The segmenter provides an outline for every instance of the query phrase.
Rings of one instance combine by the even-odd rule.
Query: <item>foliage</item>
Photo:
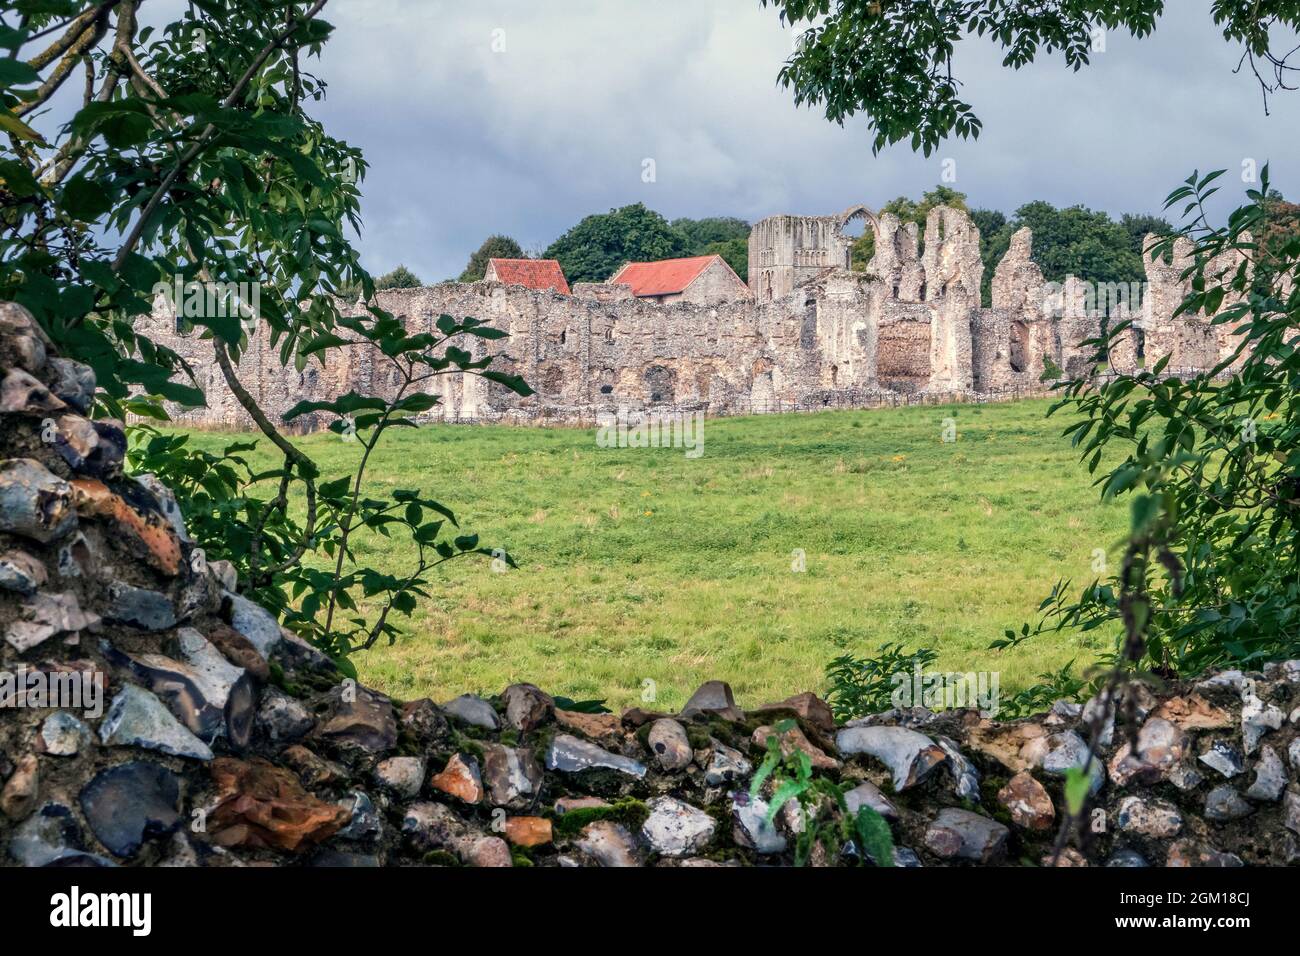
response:
[[[366,167],[361,152],[327,133],[304,107],[325,97],[325,83],[304,68],[333,32],[319,16],[327,0],[208,0],[183,6],[159,29],[138,27],[140,0],[94,3],[65,0],[20,0],[9,5],[0,24],[0,45],[11,54],[0,71],[0,120],[11,145],[0,160],[0,297],[26,305],[62,350],[93,366],[99,382],[97,413],[167,420],[163,400],[190,406],[204,403],[200,385],[175,353],[152,340],[144,323],[158,295],[169,289],[240,290],[233,300],[223,294],[192,310],[188,297],[171,303],[189,330],[209,346],[226,385],[281,458],[273,467],[254,471],[247,464],[252,445],[239,442],[217,455],[148,428],[132,435],[132,464],[174,481],[208,559],[232,559],[248,591],[280,610],[286,623],[337,657],[396,633],[390,614],[410,614],[436,565],[466,553],[484,553],[472,535],[444,536],[452,513],[417,491],[401,491],[382,501],[363,493],[366,461],[380,435],[437,405],[425,389],[437,375],[467,371],[524,394],[523,382],[490,370],[491,357],[474,360],[452,340],[503,335],[473,320],[439,319],[437,332],[408,336],[396,318],[371,305],[363,318],[343,318],[334,294],[347,290],[372,299],[375,286],[344,233],[359,228],[359,184]],[[331,479],[271,422],[239,380],[239,356],[257,339],[277,347],[281,363],[304,374],[329,351],[374,347],[401,385],[394,399],[352,394],[291,413],[337,417],[332,426],[361,443],[361,463]],[[360,528],[408,534],[416,549],[414,565],[397,575],[359,565],[350,538]],[[73,76],[83,76],[81,97],[55,97]],[[334,567],[323,571],[307,560],[320,552]]]
[[[1251,236],[1268,222],[1270,204],[1267,167],[1257,188],[1221,228],[1210,225],[1204,205],[1222,171],[1192,176],[1168,197],[1166,208],[1182,207],[1186,223],[1178,234],[1192,242],[1192,261],[1183,274],[1192,287],[1177,315],[1209,315],[1214,326],[1232,331],[1234,348],[1213,371],[1184,378],[1166,376],[1167,356],[1149,369],[1092,384],[1085,377],[1069,383],[1053,411],[1069,410],[1072,424],[1064,431],[1088,466],[1103,499],[1129,499],[1130,528],[1123,561],[1111,576],[1090,582],[1075,601],[1068,598],[1069,581],[1062,581],[1044,603],[1038,627],[1008,635],[1007,647],[1044,632],[1124,629],[1130,645],[1138,633],[1140,646],[1125,646],[1114,658],[1158,675],[1189,675],[1229,665],[1247,668],[1300,653],[1300,482],[1300,408],[1293,399],[1300,357],[1291,341],[1300,311],[1300,234],[1284,238],[1270,251]],[[1094,368],[1103,363],[1123,324],[1094,339]],[[1151,249],[1152,256],[1171,254],[1172,236]]]
[[[484,278],[489,260],[494,258],[505,259],[520,259],[527,258],[519,243],[509,236],[497,234],[488,237],[470,257],[465,268],[456,281],[463,282],[478,282]]]
[[[851,784],[837,784],[828,778],[814,775],[809,755],[796,747],[785,755],[779,737],[797,726],[797,721],[787,719],[777,723],[767,740],[764,759],[752,778],[749,793],[750,800],[759,800],[763,785],[770,780],[772,795],[768,803],[766,822],[770,825],[783,807],[793,801],[801,818],[795,841],[794,864],[800,867],[807,865],[817,844],[821,844],[832,860],[850,844],[861,863],[871,862],[878,867],[892,867],[894,846],[890,827],[878,812],[866,805],[860,806],[856,814],[849,812],[844,794]]]
[[[708,217],[700,219],[677,218],[671,222],[671,227],[682,235],[685,243],[683,254],[691,256],[710,255],[720,255],[744,282],[748,279],[748,243],[751,227],[745,220],[733,217]]]
[[[840,722],[888,710],[892,706],[891,697],[896,687],[896,675],[907,675],[909,681],[915,669],[923,671],[936,663],[938,656],[934,649],[922,647],[908,654],[902,643],[886,643],[880,647],[876,656],[864,658],[843,655],[836,658],[827,665],[826,676],[828,687],[826,698],[836,717]]]
[[[396,268],[375,280],[375,290],[395,289],[417,288],[423,285],[419,277],[404,265],[399,264]]]
[[[966,195],[945,185],[940,184],[924,193],[918,202],[901,195],[886,203],[879,212],[895,214],[902,224],[910,222],[918,225],[918,253],[922,250],[926,220],[931,210],[937,206],[944,205],[967,212]],[[868,228],[854,243],[851,249],[851,268],[857,271],[865,271],[874,253],[874,231]]]
[[[1062,54],[1065,64],[1076,72],[1087,65],[1108,31],[1124,30],[1140,38],[1154,31],[1165,0],[1072,0],[1027,4],[1017,0],[911,0],[905,3],[880,0],[761,0],[779,11],[781,20],[802,34],[798,46],[779,72],[778,83],[793,90],[796,104],[820,104],[827,119],[842,125],[846,119],[864,111],[874,132],[873,151],[904,140],[928,156],[945,137],[977,138],[983,124],[959,94],[961,82],[954,67],[955,51],[964,34],[986,37],[1003,48],[1003,65],[1018,70],[1042,55]],[[1214,0],[1210,14],[1225,38],[1243,46],[1242,65],[1249,64],[1266,96],[1276,90],[1293,88],[1291,52],[1281,56],[1269,52],[1270,30],[1290,34],[1300,28],[1300,2],[1285,0],[1262,4],[1231,0]]]
[[[605,213],[587,216],[548,247],[542,257],[558,260],[569,282],[604,282],[628,261],[654,261],[686,255],[686,239],[659,214],[648,209],[640,202]]]

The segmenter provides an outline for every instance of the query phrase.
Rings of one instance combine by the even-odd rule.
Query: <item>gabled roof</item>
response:
[[[608,281],[612,284],[626,284],[631,286],[634,295],[640,297],[658,296],[681,293],[714,261],[721,261],[726,264],[720,255],[711,255],[665,260],[654,262],[631,262],[626,264]]]
[[[498,281],[508,284],[521,285],[537,290],[553,289],[561,294],[570,295],[570,289],[558,260],[550,259],[541,260],[493,258],[489,260],[495,272]]]

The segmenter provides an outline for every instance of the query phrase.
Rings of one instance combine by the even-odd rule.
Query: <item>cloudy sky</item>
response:
[[[837,127],[775,85],[777,71],[792,47],[792,34],[756,0],[517,0],[333,0],[325,14],[338,28],[316,70],[329,84],[329,101],[315,108],[332,132],[363,147],[371,168],[364,184],[363,260],[376,274],[403,262],[427,282],[454,276],[486,235],[502,232],[539,251],[584,215],[639,201],[669,217],[733,215],[753,221],[777,212],[825,214],[861,201],[875,208],[899,194],[916,196],[940,180],[942,160],[955,160],[956,183],[974,205],[1010,211],[1034,198],[1110,211],[1159,211],[1164,195],[1195,168],[1240,168],[1244,158],[1271,160],[1274,184],[1290,196],[1300,192],[1300,92],[1275,98],[1266,117],[1255,78],[1233,73],[1238,53],[1217,33],[1209,17],[1210,0],[1173,0],[1153,37],[1141,41],[1113,34],[1092,66],[1075,75],[1055,60],[1018,72],[1002,69],[996,48],[977,38],[962,42],[956,72],[985,128],[978,141],[953,141],[927,159],[900,145],[873,157],[864,120]],[[645,160],[654,160],[655,182],[642,181]]]

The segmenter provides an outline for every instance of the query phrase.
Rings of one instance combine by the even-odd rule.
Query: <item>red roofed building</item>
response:
[[[664,304],[681,301],[697,304],[707,304],[751,297],[748,287],[719,254],[653,262],[635,262],[626,264],[609,280],[609,284],[630,286],[634,296]]]
[[[513,285],[520,285],[540,291],[551,289],[563,295],[570,295],[571,291],[560,265],[556,260],[507,259],[491,258],[485,272],[484,281],[495,281]]]

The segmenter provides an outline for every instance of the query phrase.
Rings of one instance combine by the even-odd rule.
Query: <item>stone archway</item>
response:
[[[846,209],[837,216],[836,237],[839,246],[837,258],[844,269],[851,269],[851,249],[859,237],[846,231],[852,223],[861,221],[864,225],[864,234],[869,228],[874,240],[878,241],[880,233],[880,224],[878,216],[867,205],[857,204]]]

